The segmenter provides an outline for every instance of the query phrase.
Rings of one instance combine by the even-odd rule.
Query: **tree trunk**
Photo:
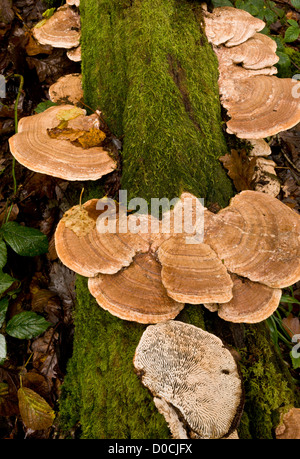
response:
[[[100,110],[111,130],[123,142],[121,189],[127,190],[129,199],[136,197],[147,199],[179,197],[183,190],[205,199],[205,206],[216,203],[221,207],[227,205],[233,193],[232,186],[218,159],[228,151],[222,128],[221,110],[219,102],[217,60],[204,34],[200,2],[179,0],[81,0],[82,38],[82,70],[86,105]],[[162,439],[169,438],[170,434],[164,418],[158,413],[151,396],[135,375],[132,362],[136,346],[146,326],[121,320],[100,308],[88,292],[86,279],[78,276],[76,288],[77,304],[74,312],[75,324],[74,353],[69,363],[60,401],[60,416],[65,430],[80,422],[82,438],[151,438]],[[289,373],[272,343],[265,323],[254,325],[235,325],[223,321],[201,306],[187,305],[176,319],[191,323],[216,334],[239,352],[241,369],[244,378],[246,402],[244,414],[239,429],[240,438],[271,438],[279,415],[279,409],[295,403],[295,394]],[[91,187],[90,197],[102,198],[102,180]]]

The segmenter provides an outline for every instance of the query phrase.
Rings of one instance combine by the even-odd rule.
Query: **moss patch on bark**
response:
[[[111,130],[123,140],[122,163],[122,188],[128,190],[128,198],[143,197],[149,201],[153,197],[177,198],[183,190],[189,191],[209,202],[217,202],[224,207],[232,193],[232,185],[217,158],[227,153],[227,146],[223,135],[219,100],[217,60],[204,34],[200,6],[198,2],[171,0],[137,0],[133,1],[105,0],[90,1],[85,0],[81,3],[83,64],[83,84],[87,104],[94,109],[100,109]]]

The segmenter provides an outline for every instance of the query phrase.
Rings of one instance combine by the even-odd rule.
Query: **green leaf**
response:
[[[280,58],[276,66],[278,69],[278,70],[280,77],[286,77],[290,70],[291,62],[290,58],[289,57],[285,52],[277,51],[276,53],[279,57]]]
[[[35,337],[46,331],[50,324],[44,317],[32,311],[24,311],[14,316],[7,322],[6,329],[6,333],[15,338],[22,339],[30,339]]]
[[[279,18],[283,18],[285,15],[285,14],[284,10],[276,7],[274,7],[274,10]]]
[[[277,14],[271,10],[269,9],[265,9],[264,14],[265,19],[267,22],[267,24],[271,24],[275,22],[278,18]]]
[[[56,9],[57,8],[52,8],[48,9],[42,14],[43,18],[48,19],[53,15]]]
[[[284,41],[288,43],[296,41],[298,38],[300,33],[300,29],[297,25],[297,27],[293,26],[289,26],[291,27],[288,27],[285,33],[284,40]]]
[[[299,28],[297,21],[293,20],[294,19],[291,19],[287,20],[288,24],[297,28]]]
[[[7,261],[7,248],[5,242],[2,240],[0,240],[0,269],[2,269],[5,265]]]
[[[43,254],[48,251],[48,240],[46,236],[38,230],[36,229],[23,226],[15,222],[6,222],[2,227],[0,231],[3,237],[9,246],[18,254],[22,256],[35,256]]]
[[[0,328],[1,328],[4,322],[6,314],[9,304],[9,299],[6,297],[1,300],[0,301]]]
[[[36,108],[34,110],[36,114],[41,113],[48,109],[49,108],[53,106],[56,106],[57,104],[49,100],[47,100],[38,104]]]
[[[4,273],[1,269],[0,272],[0,295],[2,295],[12,284],[16,280],[6,273]]]
[[[246,3],[246,4],[251,5],[253,5],[260,10],[266,9],[265,8],[265,1],[263,0],[248,0]]]
[[[271,338],[276,348],[279,348],[278,341],[278,332],[275,321],[273,316],[271,316],[265,320],[268,326],[270,333]]]
[[[300,9],[300,0],[291,0],[291,4],[297,9]]]
[[[0,364],[2,364],[5,359],[7,355],[7,351],[6,340],[4,336],[5,335],[0,334]]]
[[[292,352],[290,352],[290,355],[292,363],[293,369],[297,369],[300,368],[300,355],[296,358],[294,357]]]
[[[290,303],[294,304],[295,303],[300,304],[300,301],[293,297],[286,295],[282,295],[280,301],[281,302],[286,303]]]
[[[233,3],[229,0],[212,0],[213,5],[215,8],[220,7],[227,6],[234,7]]]

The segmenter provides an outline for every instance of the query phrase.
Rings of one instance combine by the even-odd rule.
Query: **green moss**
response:
[[[98,0],[94,2],[84,0],[81,6],[82,23],[83,73],[83,82],[87,104],[94,108],[100,108],[112,131],[123,140],[122,163],[122,188],[128,190],[128,198],[143,197],[149,201],[153,197],[166,197],[170,199],[179,196],[183,190],[189,191],[200,197],[206,198],[207,202],[217,202],[221,205],[226,205],[232,193],[232,185],[217,158],[227,153],[227,146],[223,135],[217,81],[218,77],[216,57],[207,41],[202,29],[200,6],[195,2],[148,0],[128,2]]]
[[[271,339],[270,334],[265,322],[259,324],[249,325],[245,326],[246,338],[246,348],[239,351],[243,357],[240,365],[244,381],[245,393],[246,397],[245,402],[245,412],[248,414],[241,424],[241,433],[246,434],[245,424],[248,424],[248,431],[253,438],[262,439],[270,439],[274,438],[274,430],[278,423],[281,411],[286,411],[297,402],[296,388],[289,372],[277,350],[273,345]]]
[[[67,376],[64,384],[60,402],[60,412],[61,424],[64,429],[72,428],[79,420],[82,430],[82,438],[92,439],[111,438],[125,439],[130,438],[169,438],[169,432],[164,419],[157,411],[150,395],[140,382],[133,370],[133,358],[135,349],[146,326],[123,321],[102,310],[87,292],[87,280],[78,276],[76,285],[77,305],[74,316],[76,331],[76,340],[73,357],[69,363]]]
[[[288,76],[292,77],[296,74],[299,74],[300,62],[300,54],[299,50],[296,50],[290,47],[286,47],[285,49],[285,53],[287,54],[290,59],[291,63],[291,68],[290,75]]]

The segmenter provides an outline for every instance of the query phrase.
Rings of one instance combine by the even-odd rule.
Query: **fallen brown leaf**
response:
[[[27,428],[34,430],[42,430],[51,427],[55,418],[55,413],[49,404],[45,401],[46,400],[33,390],[26,387],[21,387],[18,391],[18,396],[20,413],[24,424]]]
[[[39,54],[51,54],[53,50],[53,47],[49,45],[43,45],[41,44],[30,34],[28,43],[27,44],[25,48],[28,56],[35,56]]]
[[[220,160],[225,168],[227,169],[229,177],[233,180],[234,185],[237,191],[252,190],[263,192],[276,197],[280,191],[280,182],[275,171],[276,163],[263,157],[255,156],[248,156],[247,152],[244,150],[239,151],[232,149],[230,154],[220,157]]]
[[[283,326],[289,335],[291,337],[292,337],[297,334],[300,334],[300,322],[298,317],[296,317],[292,314],[291,313],[288,317],[283,319],[282,322]]]
[[[219,158],[223,165],[228,171],[228,176],[232,179],[236,189],[239,191],[251,189],[251,183],[254,170],[255,161],[256,157],[249,158],[246,151],[244,150],[239,151],[232,149],[230,155],[228,154]]]

